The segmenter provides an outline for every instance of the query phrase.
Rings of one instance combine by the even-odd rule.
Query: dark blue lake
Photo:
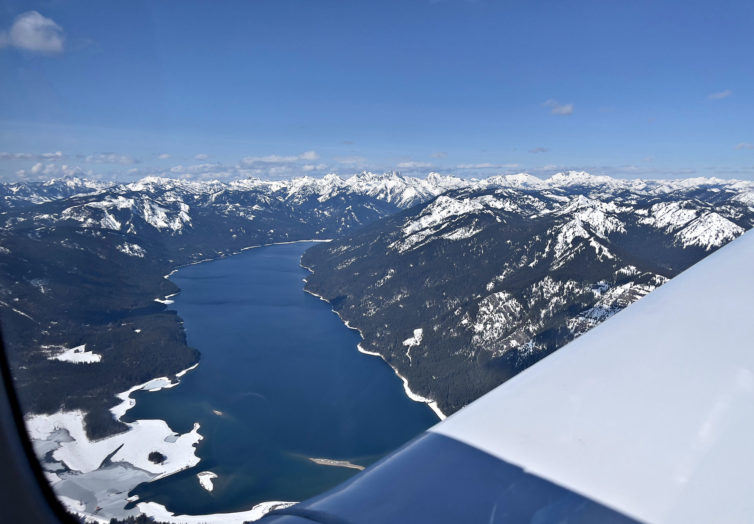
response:
[[[128,420],[151,418],[165,419],[174,431],[184,433],[199,421],[203,438],[196,453],[202,460],[196,467],[139,487],[134,492],[143,501],[155,501],[180,514],[201,514],[244,510],[260,502],[272,500],[301,501],[356,475],[357,470],[314,464],[309,457],[343,460],[367,466],[438,421],[428,406],[407,399],[400,380],[383,360],[357,352],[359,333],[345,327],[327,304],[303,291],[303,280],[309,272],[300,267],[300,256],[312,243],[298,243],[257,248],[232,257],[183,268],[170,278],[182,289],[172,306],[184,321],[189,344],[201,351],[200,366],[183,377],[180,386],[156,392],[136,392],[136,406],[126,415]],[[200,486],[196,474],[207,469],[217,474],[211,494]]]

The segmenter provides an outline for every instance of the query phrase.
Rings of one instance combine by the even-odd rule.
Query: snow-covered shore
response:
[[[86,350],[86,343],[72,348],[68,348],[64,346],[41,346],[48,354],[47,359],[78,364],[84,363],[85,364],[97,363],[101,362],[102,356],[98,354]]]
[[[258,520],[271,511],[278,509],[283,509],[293,505],[296,502],[276,501],[269,501],[260,503],[245,511],[230,513],[221,513],[205,515],[176,515],[168,510],[163,505],[152,502],[146,502],[137,504],[140,512],[160,522],[165,522],[173,524],[204,524],[209,522],[216,523],[239,523]]]
[[[442,421],[447,417],[440,409],[436,401],[422,396],[416,393],[411,390],[407,379],[391,364],[379,353],[375,352],[371,352],[363,348],[362,344],[357,344],[358,351],[364,354],[379,357],[390,366],[398,377],[402,380],[403,384],[404,390],[409,399],[418,402],[426,403],[438,417]],[[332,310],[344,324],[348,328],[357,331],[363,342],[364,336],[360,329],[352,326],[348,321],[343,319],[339,312]],[[330,305],[329,301],[320,295],[304,288],[304,292],[316,297]],[[302,264],[303,268],[313,272],[311,268],[307,267]]]
[[[203,438],[196,423],[189,433],[177,434],[162,420],[138,420],[127,423],[127,431],[98,440],[91,440],[87,437],[84,420],[85,413],[79,410],[30,415],[25,418],[27,430],[50,483],[59,497],[70,510],[85,518],[108,521],[111,517],[122,518],[139,515],[139,509],[124,509],[129,501],[127,493],[141,483],[155,480],[194,466],[200,461],[195,452],[196,444]],[[117,395],[121,402],[110,410],[118,421],[135,403],[130,394],[138,390],[155,391],[176,386],[178,382],[166,377],[159,377],[133,387]],[[164,458],[158,461],[150,460],[149,454],[157,451]],[[176,374],[182,376],[197,365]]]
[[[365,354],[382,358],[393,370],[398,377],[402,380],[405,393],[412,400],[418,402],[426,403],[438,417],[441,421],[448,417],[440,410],[440,408],[434,400],[422,396],[412,391],[409,386],[408,380],[380,354],[375,352],[371,352],[363,348],[362,344],[358,344],[357,347],[358,351]]]
[[[198,422],[189,433],[177,434],[162,420],[139,420],[127,423],[128,431],[98,440],[90,440],[86,434],[83,411],[62,411],[48,415],[31,415],[26,417],[25,422],[36,453],[48,479],[58,497],[68,510],[90,522],[108,523],[112,517],[120,519],[143,514],[164,522],[192,524],[203,522],[240,523],[259,519],[270,511],[290,506],[296,502],[272,501],[260,503],[246,511],[205,515],[175,515],[162,505],[151,502],[142,502],[130,509],[124,509],[128,503],[137,501],[139,497],[129,497],[128,493],[141,483],[153,481],[197,465],[201,461],[195,453],[197,443],[203,439]],[[159,377],[133,387],[117,395],[121,402],[110,410],[117,421],[136,404],[131,393],[140,390],[153,392],[177,386],[179,382],[168,377]],[[212,480],[218,476],[210,472],[203,472],[198,475],[199,483],[210,492],[213,488]],[[175,375],[179,378],[199,366],[195,364]],[[165,458],[157,462],[148,459],[153,451]]]

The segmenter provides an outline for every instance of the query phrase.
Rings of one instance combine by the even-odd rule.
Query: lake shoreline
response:
[[[67,509],[84,518],[108,523],[111,517],[124,518],[139,515],[139,510],[124,508],[135,499],[126,494],[140,484],[157,480],[195,466],[201,460],[195,455],[196,446],[204,437],[199,433],[200,425],[195,423],[192,430],[183,434],[175,433],[164,420],[153,419],[125,422],[121,419],[137,403],[130,395],[139,390],[154,392],[177,386],[184,375],[197,367],[198,363],[175,374],[175,381],[166,376],[149,380],[116,395],[120,402],[110,410],[114,418],[128,426],[126,431],[99,439],[89,439],[86,434],[84,420],[85,413],[81,410],[61,411],[51,414],[37,414],[25,416],[27,431],[50,484]],[[98,490],[91,485],[96,482],[108,484],[118,479],[119,495],[112,493],[109,488]],[[160,453],[165,458],[158,462],[149,461],[145,455],[153,451]],[[107,515],[97,513],[103,510],[108,511]]]
[[[165,405],[153,406],[151,399],[145,406],[146,410],[139,409],[129,417],[128,430],[96,441],[88,440],[84,431],[83,412],[71,417],[67,422],[56,424],[55,417],[65,417],[65,413],[49,415],[38,415],[39,420],[48,420],[49,431],[43,435],[37,432],[35,440],[42,443],[45,453],[39,453],[41,460],[48,460],[49,478],[56,488],[62,480],[70,481],[71,474],[76,474],[77,481],[93,483],[94,476],[100,475],[99,487],[88,494],[76,489],[72,480],[64,491],[55,491],[71,512],[99,522],[107,522],[113,517],[120,519],[143,514],[160,521],[189,523],[207,521],[233,522],[255,520],[271,509],[286,507],[295,502],[283,502],[278,497],[287,497],[285,490],[250,499],[246,510],[243,505],[225,506],[221,504],[208,505],[204,511],[202,506],[183,506],[171,502],[153,501],[152,496],[167,486],[180,485],[188,477],[184,475],[153,488],[145,488],[151,483],[206,462],[205,470],[202,475],[190,476],[202,491],[217,496],[216,485],[211,485],[214,478],[219,481],[220,497],[228,483],[227,471],[216,470],[217,464],[200,447],[198,453],[196,445],[204,438],[200,433],[200,428],[212,434],[212,423],[200,414],[187,413],[188,418],[180,422],[169,416],[170,410],[165,410]],[[141,391],[155,392],[174,388],[188,372],[198,367],[198,362],[172,375],[154,378],[115,395],[119,402],[110,411],[114,419],[121,421],[130,410],[149,398],[134,393]],[[83,450],[79,455],[88,457],[86,467],[81,467],[70,461],[58,461],[59,456],[53,457],[58,447],[74,447]],[[361,466],[332,459],[317,459],[310,462],[327,469],[361,469]],[[286,284],[287,293],[293,298],[298,294],[303,303],[309,303],[301,295],[301,277],[297,275],[295,283]],[[300,267],[300,253],[309,246],[287,249],[283,248],[292,263]],[[248,246],[236,254],[262,247],[270,247],[281,244],[307,243],[312,241],[302,240],[262,245]],[[246,266],[247,262],[236,263],[230,262],[231,266],[225,265],[221,267],[248,267],[242,271],[248,274],[260,274],[255,266]],[[147,455],[151,455],[154,450],[164,456],[159,466],[145,462]],[[167,305],[173,303],[172,298],[186,291],[178,286],[174,287],[179,289],[159,300]],[[332,307],[326,309],[315,305],[313,310],[319,310],[323,318],[329,315]],[[378,371],[377,376],[384,376],[385,384],[391,383],[388,371]],[[228,412],[225,407],[216,406],[224,411],[211,410],[214,417]],[[231,256],[225,255],[215,259],[199,261],[182,267],[197,265],[201,262],[214,261]],[[343,321],[332,321],[333,328],[340,332]],[[188,432],[181,435],[171,430],[171,425]],[[184,398],[185,394],[168,393],[169,398]],[[191,344],[199,348],[207,348],[205,341]],[[319,361],[324,370],[330,366],[327,359]],[[423,416],[427,424],[431,424],[432,415],[427,413]],[[181,447],[181,453],[176,454],[173,448],[177,442]],[[181,268],[177,268],[164,276],[169,279]],[[103,495],[104,490],[117,492],[117,496]],[[152,438],[143,437],[145,428],[151,431]],[[310,456],[317,457],[339,456],[322,453]],[[201,422],[188,431],[192,420]],[[395,399],[403,397],[397,390],[393,390]],[[122,441],[132,442],[122,451]],[[291,492],[291,497],[304,499],[310,495],[300,497]],[[207,359],[213,352],[201,351]],[[228,420],[237,420],[230,411]],[[98,453],[89,453],[89,448],[96,449]],[[184,333],[192,330],[182,325]],[[181,285],[189,289],[185,281],[181,281]],[[179,308],[175,308],[186,314],[191,318],[190,314]],[[117,487],[113,490],[109,489],[114,482]],[[227,507],[231,513],[221,513]],[[345,354],[349,352],[347,347],[343,346]],[[219,474],[219,478],[215,476],[210,469]],[[373,376],[375,371],[370,371],[368,376]],[[404,392],[410,391],[404,384]],[[146,489],[135,489],[141,485]],[[294,252],[296,259],[290,259]],[[284,274],[291,274],[287,268]],[[228,286],[232,291],[238,288]],[[360,361],[356,355],[354,362]],[[154,430],[158,425],[161,431]],[[140,445],[134,448],[133,442]]]
[[[95,494],[91,494],[80,500],[71,494],[57,494],[68,510],[82,517],[108,523],[111,517],[124,518],[150,512],[163,517],[170,513],[166,508],[156,508],[153,502],[141,509],[142,503],[137,504],[138,509],[125,510],[125,506],[136,501],[139,497],[125,497],[127,493],[137,486],[146,482],[152,482],[195,466],[201,461],[195,454],[196,444],[204,438],[199,432],[200,427],[197,423],[190,432],[180,435],[172,431],[164,419],[150,419],[146,430],[141,420],[123,423],[122,418],[137,403],[130,395],[138,390],[157,391],[178,386],[181,377],[198,367],[197,363],[175,373],[175,380],[171,380],[168,376],[156,377],[114,395],[120,402],[110,409],[114,419],[127,425],[128,430],[98,439],[89,439],[86,434],[84,419],[86,412],[81,410],[65,411],[61,410],[55,413],[26,413],[27,430],[36,448],[46,450],[37,457],[45,468],[55,468],[62,464],[72,472],[78,472],[77,467],[85,469],[84,475],[104,471],[102,464],[109,455],[108,461],[117,457],[126,470],[118,470],[119,474],[135,479],[124,490],[124,495],[118,499],[108,498],[107,504]],[[118,456],[117,450],[102,457],[101,453],[93,454],[90,450],[97,446],[106,446],[108,442],[119,443],[125,440],[152,443],[145,445],[157,448],[160,440],[168,438],[177,440],[191,434],[193,452],[186,452],[170,469],[141,467],[128,460]],[[234,256],[249,250],[270,246],[310,242],[329,242],[331,239],[305,239],[247,246],[231,253],[204,259],[175,267],[163,277],[167,280],[183,268]],[[65,460],[55,461],[47,460],[61,449],[81,448],[77,454],[96,462],[101,457],[99,467],[94,467],[85,460],[74,463]],[[287,502],[275,501],[261,503],[237,515],[249,520],[261,518],[260,509],[270,504],[292,504]],[[168,307],[174,303],[173,298],[181,293],[181,288],[177,286],[177,291],[153,300]],[[64,480],[54,471],[46,471],[46,475],[53,489]],[[104,518],[92,509],[106,506],[113,511]],[[70,440],[64,443],[54,440],[63,431]],[[214,519],[215,515],[197,515],[201,519]],[[185,336],[185,328],[182,324],[181,328]],[[46,433],[42,428],[49,429]],[[121,508],[113,507],[120,504]]]
[[[360,353],[381,358],[393,371],[402,381],[404,390],[406,395],[410,400],[421,403],[427,404],[439,419],[441,421],[448,417],[440,409],[436,401],[422,396],[412,391],[406,378],[391,363],[387,361],[383,355],[377,352],[372,352],[367,350],[359,343],[356,348]],[[327,303],[345,326],[350,329],[358,332],[363,343],[364,339],[362,331],[358,328],[351,325],[348,320],[343,319],[339,312],[334,309],[329,301],[320,295],[310,290],[306,289],[306,285],[304,285],[303,291]],[[314,274],[314,270],[300,263],[301,267]]]

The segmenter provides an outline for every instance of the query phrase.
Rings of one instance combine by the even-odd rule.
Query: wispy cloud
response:
[[[85,162],[92,163],[127,165],[138,163],[138,160],[128,155],[119,154],[111,152],[102,153],[87,155],[83,158]]]
[[[415,169],[432,168],[432,163],[414,161],[406,161],[398,163],[397,167],[400,169]]]
[[[750,143],[742,142],[738,144],[735,147],[736,150],[753,150],[754,148],[754,144]]]
[[[307,151],[298,156],[300,160],[311,161],[315,161],[319,158],[319,154],[315,151]]]
[[[36,11],[29,11],[18,15],[9,30],[0,32],[0,48],[10,46],[32,52],[54,54],[63,52],[65,38],[62,28],[51,19],[45,17]]]
[[[534,154],[543,153],[549,152],[549,148],[543,147],[537,147],[530,149],[529,152]]]
[[[368,161],[366,157],[354,155],[355,156],[347,156],[335,157],[334,160],[339,164],[352,168],[360,168],[366,166]]]
[[[433,158],[442,159],[447,157],[447,153],[443,151],[439,151],[434,153],[430,156]]]
[[[319,159],[318,153],[314,151],[307,151],[298,155],[290,155],[286,156],[278,155],[254,156],[247,156],[242,159],[242,163],[249,165],[256,164],[288,164],[303,161],[311,162]]]
[[[455,167],[458,169],[487,169],[495,167],[495,165],[491,163],[485,162],[487,163],[464,164],[460,164]]]
[[[207,160],[209,157],[209,155],[202,153],[194,155],[194,160],[201,161]]]
[[[303,173],[314,175],[325,173],[328,167],[325,163],[315,163],[320,157],[316,151],[311,150],[295,155],[278,155],[274,154],[261,156],[247,156],[242,159],[237,169],[244,176],[277,179],[295,176],[299,176]]]
[[[216,163],[202,163],[185,166],[183,165],[177,165],[170,168],[169,172],[174,175],[203,175],[210,174],[212,178],[223,178],[225,174],[230,172],[233,168]]]
[[[558,172],[577,171],[583,171],[595,175],[606,175],[614,177],[642,178],[649,179],[677,177],[687,177],[696,175],[700,172],[694,169],[682,167],[664,168],[655,167],[650,165],[637,165],[633,164],[617,165],[576,165],[549,164],[540,166],[528,166],[524,171],[539,177],[548,177]]]
[[[157,155],[157,158],[161,160],[165,160],[171,158],[171,155],[167,153],[165,153]]]
[[[35,178],[40,179],[46,179],[58,177],[75,176],[80,176],[90,178],[99,178],[97,174],[90,170],[85,170],[79,166],[63,164],[52,162],[45,163],[41,162],[37,162],[28,169],[20,169],[15,173],[18,178],[23,179]]]
[[[483,163],[478,163],[460,164],[455,166],[456,169],[463,170],[504,170],[517,169],[521,167],[518,163],[497,164],[488,162]]]
[[[0,160],[39,160],[37,161],[46,160],[57,160],[65,158],[65,156],[62,152],[58,151],[57,152],[41,153],[9,152],[0,152]]]
[[[300,167],[305,172],[310,173],[316,171],[320,171],[320,172],[324,171],[329,167],[325,164],[306,164]]]
[[[728,89],[718,92],[712,93],[707,97],[710,99],[715,100],[719,100],[727,98],[732,95],[732,91]]]
[[[574,113],[574,104],[561,104],[554,99],[550,99],[541,104],[545,107],[550,108],[552,114],[564,116],[568,116]]]

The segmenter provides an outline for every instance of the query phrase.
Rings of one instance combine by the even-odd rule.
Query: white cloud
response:
[[[694,169],[680,167],[668,168],[660,168],[649,165],[645,166],[629,164],[627,165],[566,165],[549,164],[541,166],[529,166],[524,171],[542,178],[549,177],[557,172],[578,171],[584,171],[593,175],[606,175],[616,177],[625,177],[634,178],[639,177],[647,179],[652,179],[674,177],[689,177],[699,173]]]
[[[147,174],[175,178],[199,180],[212,180],[233,179],[242,178],[249,175],[239,170],[237,166],[224,165],[219,163],[199,163],[201,164],[183,165],[177,165],[165,170],[152,170]]]
[[[79,166],[73,166],[64,164],[36,162],[29,170],[21,169],[15,174],[21,178],[25,178],[30,175],[41,178],[46,178],[72,176],[83,176],[91,178],[96,178],[92,171],[85,171]]]
[[[36,11],[28,11],[18,16],[9,30],[0,34],[0,47],[11,46],[33,52],[48,53],[61,53],[64,48],[64,36],[62,28],[51,19],[45,17]]]
[[[743,142],[738,144],[735,147],[736,150],[750,150],[754,149],[754,144],[750,143]]]
[[[323,171],[327,170],[328,166],[325,164],[306,164],[300,167],[305,172],[312,172]]]
[[[574,110],[574,104],[561,104],[553,99],[549,99],[543,103],[543,106],[547,107],[551,109],[551,113],[556,115],[567,116],[573,114]]]
[[[442,159],[447,157],[447,153],[442,151],[439,151],[432,154],[432,158]]]
[[[346,156],[344,157],[335,157],[335,161],[340,164],[347,166],[365,166],[367,162],[367,158],[360,156]]]
[[[127,155],[123,155],[109,152],[111,153],[102,153],[84,156],[84,161],[90,163],[99,163],[110,164],[129,165],[139,162],[134,158]]]
[[[279,155],[270,155],[254,157],[252,156],[245,157],[242,159],[242,163],[247,165],[266,164],[289,164],[301,161],[311,162],[319,159],[319,154],[314,151],[307,151],[298,155],[283,156]]]
[[[315,161],[319,159],[319,154],[314,151],[307,151],[298,156],[300,160],[309,161]]]
[[[323,163],[303,162],[304,158],[315,159],[319,157],[315,152],[306,152],[299,155],[289,156],[270,155],[259,157],[246,157],[235,165],[216,162],[210,163],[200,163],[192,165],[177,165],[165,170],[153,170],[149,174],[185,179],[208,180],[238,179],[251,177],[269,179],[291,178],[305,174],[314,175],[326,174],[328,166]]]
[[[469,164],[460,164],[455,167],[458,169],[486,169],[495,167],[494,164],[487,162],[483,163]]]
[[[206,160],[210,157],[206,154],[196,154],[193,158],[196,160],[201,161]]]
[[[255,157],[249,156],[243,158],[241,162],[248,165],[257,164],[291,163],[296,161],[299,157],[294,156],[266,155],[266,156]]]
[[[170,172],[175,173],[188,173],[195,174],[216,172],[223,169],[220,164],[208,163],[203,163],[201,164],[197,164],[186,166],[180,165],[174,166],[170,168]]]
[[[39,157],[46,159],[62,159],[64,156],[62,152],[60,151],[55,151],[57,152],[43,153]]]
[[[728,89],[722,91],[713,93],[709,95],[708,96],[709,99],[717,100],[724,99],[732,95],[732,91]]]
[[[12,152],[0,152],[0,160],[57,160],[62,159],[66,156],[60,151],[55,152],[51,152],[38,154],[34,153]]]
[[[27,159],[31,159],[35,157],[35,156],[29,153],[18,153],[4,152],[0,152],[0,160],[12,160]]]
[[[406,161],[398,163],[397,167],[401,169],[417,169],[428,168],[433,167],[431,163],[412,161]]]
[[[171,158],[171,155],[167,153],[162,153],[164,154],[159,154],[157,157],[158,159],[163,160]]]
[[[517,169],[521,167],[518,163],[497,164],[485,162],[484,163],[462,164],[457,165],[455,169],[464,170],[474,170],[497,169]]]
[[[549,148],[543,147],[536,147],[534,148],[529,150],[529,152],[535,154],[548,152],[549,150]]]

